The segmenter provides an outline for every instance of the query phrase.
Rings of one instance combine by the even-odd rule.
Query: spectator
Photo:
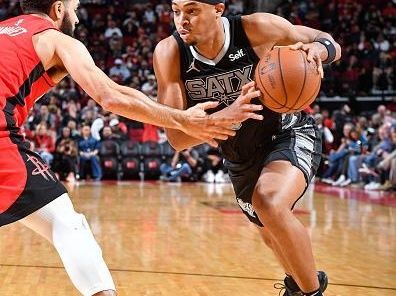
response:
[[[378,164],[374,171],[369,171],[374,179],[370,183],[365,186],[365,190],[394,190],[396,187],[396,125],[394,124],[391,129],[391,152],[387,153],[385,152],[383,156],[383,160]],[[360,172],[366,172],[366,170]]]
[[[81,179],[86,179],[86,172],[88,168],[91,173],[91,177],[95,180],[101,180],[102,176],[102,171],[98,155],[100,144],[97,140],[92,137],[91,134],[90,126],[86,125],[82,127],[82,138],[79,140],[78,145],[80,160],[80,165],[79,170]]]
[[[60,143],[61,141],[66,139],[70,139],[76,142],[77,138],[72,136],[71,131],[69,127],[66,126],[62,128],[61,134],[57,139],[55,143],[56,148]]]
[[[389,51],[390,48],[390,44],[388,40],[384,39],[384,35],[383,34],[379,34],[376,41],[374,43],[374,48],[381,51],[385,52]]]
[[[345,104],[340,111],[335,111],[333,114],[333,119],[335,131],[335,143],[337,146],[341,144],[341,141],[342,137],[348,137],[348,134],[345,134],[345,125],[348,123],[352,123],[353,121],[353,117],[351,113],[351,109],[348,104]],[[348,130],[351,125],[348,125],[347,128]]]
[[[108,26],[104,34],[104,36],[106,39],[110,39],[110,38],[115,36],[119,37],[123,37],[123,34],[121,30],[116,26],[116,22],[114,20],[110,19],[108,22]]]
[[[110,126],[105,126],[102,131],[102,142],[105,141],[115,141],[119,143],[121,142],[121,140],[119,136],[112,133],[112,130]]]
[[[323,152],[328,152],[334,141],[334,137],[331,131],[327,126],[323,125],[323,115],[321,114],[317,114],[314,116],[315,120],[315,121],[319,130],[322,135]]]
[[[114,65],[110,70],[110,76],[119,76],[124,83],[129,77],[130,79],[131,74],[128,68],[125,66],[123,61],[121,60],[123,59],[116,59],[114,63]]]
[[[71,137],[74,139],[79,139],[80,137],[80,133],[77,129],[77,121],[73,120],[69,120],[67,123],[67,127],[70,129]]]
[[[74,120],[76,123],[78,120],[78,108],[76,103],[74,102],[76,101],[70,101],[66,103],[65,111],[66,111],[61,122],[62,126],[67,126],[67,124],[70,120]]]
[[[81,110],[81,115],[82,119],[89,117],[95,119],[98,117],[99,108],[96,103],[93,99],[89,99],[86,106]],[[87,117],[87,113],[90,112],[93,114],[88,116]]]
[[[154,24],[156,21],[156,16],[151,4],[148,4],[146,7],[144,14],[144,20],[148,22],[149,23]]]
[[[388,109],[383,105],[379,105],[377,109],[377,113],[380,118],[381,122],[381,124],[385,124],[392,125],[395,121],[394,117],[393,119]]]
[[[157,86],[155,76],[153,75],[149,75],[148,77],[148,81],[143,84],[141,90],[142,88],[142,92],[143,92],[147,95],[151,97],[155,97],[156,95],[156,90]]]
[[[349,132],[349,136],[347,140],[347,144],[346,149],[347,153],[342,160],[342,166],[339,168],[340,172],[338,173],[339,177],[332,185],[335,186],[339,186],[343,187],[348,185],[352,182],[351,178],[348,178],[349,165],[351,157],[358,157],[362,155],[367,149],[367,141],[364,135],[363,135],[355,128],[351,128],[353,129]]]
[[[203,160],[200,158],[199,153],[195,150],[191,148],[179,152],[175,152],[171,164],[162,164],[160,168],[163,180],[171,182],[190,181],[197,181],[202,175],[203,170],[202,167]]]
[[[47,127],[47,126],[44,122],[37,125],[36,132],[35,137],[34,135],[33,141],[35,146],[35,150],[43,159],[50,166],[53,160],[53,153],[55,150],[55,145],[54,140],[49,134]]]
[[[329,166],[323,176],[324,179],[322,181],[329,184],[334,184],[334,179],[339,177],[341,173],[345,159],[349,152],[348,146],[349,142],[349,137],[354,127],[352,123],[346,123],[343,128],[343,137],[341,140],[341,144],[336,151],[331,151],[329,157],[328,156],[329,162]],[[342,181],[339,179],[335,182],[341,182],[345,181],[345,175]]]
[[[223,159],[218,149],[211,148],[207,151],[207,155],[205,159],[205,170],[206,172],[203,177],[203,180],[208,183],[224,183],[228,182],[228,178],[224,172],[225,168],[223,164]]]
[[[110,117],[109,125],[112,131],[112,134],[116,137],[121,141],[123,141],[127,140],[128,136],[127,137],[128,130],[127,125],[126,127],[125,123],[119,121],[118,116],[111,114]]]
[[[371,152],[365,155],[354,155],[349,158],[348,178],[351,183],[356,183],[360,182],[359,169],[362,165],[366,168],[370,168],[374,169],[377,165],[383,158],[387,154],[391,152],[392,148],[392,143],[390,138],[389,129],[388,125],[383,125],[378,131],[381,142],[374,147]]]
[[[62,138],[56,147],[56,160],[53,167],[54,172],[58,174],[59,178],[67,182],[74,183],[76,179],[77,169],[77,158],[78,154],[76,142],[70,138]]]
[[[105,121],[104,116],[98,116],[93,122],[91,126],[91,134],[93,138],[99,141],[101,140],[101,132],[105,126]]]
[[[327,157],[326,155],[330,152],[332,145],[334,141],[334,137],[331,131],[328,127],[323,125],[323,115],[318,113],[314,115],[315,121],[321,135],[322,143],[322,156],[321,163],[318,170],[317,175],[319,177],[321,177],[324,171],[325,166],[325,162]]]
[[[34,129],[38,124],[44,123],[47,127],[54,128],[55,128],[55,125],[56,121],[54,115],[49,112],[49,109],[47,105],[41,105],[39,111],[39,113],[35,116],[34,117],[33,122],[33,126],[30,127]]]

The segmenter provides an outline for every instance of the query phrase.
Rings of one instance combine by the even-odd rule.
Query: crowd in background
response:
[[[88,178],[99,180],[106,176],[106,171],[112,164],[103,160],[107,141],[117,143],[118,158],[133,143],[138,143],[144,151],[144,143],[166,144],[166,136],[162,130],[154,126],[120,118],[103,110],[70,79],[66,78],[35,106],[24,128],[25,136],[32,141],[32,146],[62,179],[71,181]],[[343,59],[327,68],[321,94],[347,96],[390,93],[395,90],[396,30],[395,24],[396,14],[395,4],[390,1],[355,1],[349,0],[327,1],[322,0],[284,1],[275,12],[296,24],[302,24],[330,32],[343,47]],[[137,4],[133,1],[81,0],[79,12],[80,23],[75,34],[88,48],[98,66],[116,82],[141,90],[155,100],[157,93],[156,80],[153,71],[153,51],[158,42],[173,32],[172,17],[169,1],[141,1]],[[396,128],[393,111],[395,106],[391,104],[361,115],[353,113],[348,104],[336,111],[321,110],[319,105],[313,106],[313,115],[320,126],[324,141],[324,157],[318,176],[326,182],[336,186],[359,185],[371,189],[389,189],[396,184],[396,164],[395,160]],[[162,158],[160,163],[155,165],[161,179],[171,181],[187,181],[228,182],[219,152],[205,145],[195,148],[177,153],[173,151]],[[19,13],[17,1],[0,0],[0,20]],[[226,13],[239,14],[244,12],[243,0],[231,0]],[[142,178],[142,173],[154,168],[154,162],[145,163],[143,153],[138,160],[143,163],[138,177]],[[133,164],[126,164],[126,169]],[[123,177],[122,173],[115,178]]]
[[[314,106],[312,112],[318,126],[322,135],[323,145],[322,149],[323,153],[322,162],[317,175],[322,181],[331,185],[343,187],[348,186],[354,186],[363,187],[368,190],[393,190],[396,186],[396,116],[384,105],[380,105],[375,112],[367,116],[357,116],[353,114],[351,109],[346,103],[341,110],[334,111],[331,117],[327,109],[321,109],[319,105]]]
[[[336,40],[342,45],[343,57],[341,61],[326,69],[322,90],[322,94],[331,97],[336,95],[345,97],[362,96],[376,94],[394,93],[396,89],[396,25],[396,6],[395,1],[385,0],[331,0],[298,0],[296,1],[286,1],[277,9],[276,13],[287,18],[296,25],[305,25],[331,33]]]

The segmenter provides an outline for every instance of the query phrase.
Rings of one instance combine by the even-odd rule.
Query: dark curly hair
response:
[[[50,9],[53,4],[54,3],[59,0],[20,0],[20,5],[23,12],[24,13],[40,13],[49,14]],[[67,2],[69,0],[60,0],[63,2]]]

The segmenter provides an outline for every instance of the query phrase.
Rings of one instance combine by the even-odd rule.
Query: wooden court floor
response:
[[[260,240],[255,229],[238,210],[235,205],[231,185],[197,184],[136,183],[100,184],[82,184],[70,188],[70,192],[77,210],[85,214],[98,241],[113,275],[120,295],[181,296],[277,296],[279,292],[272,285],[282,278],[282,273],[273,256]],[[308,228],[311,235],[318,268],[328,271],[330,282],[326,296],[396,296],[396,208],[345,198],[310,192],[300,204],[296,213]],[[70,282],[54,249],[45,241],[18,223],[0,229],[0,296],[57,296],[79,295]]]

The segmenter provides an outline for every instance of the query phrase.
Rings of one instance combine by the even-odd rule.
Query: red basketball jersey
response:
[[[12,143],[17,144],[21,142],[23,138],[20,132],[20,128],[26,119],[30,110],[35,102],[49,90],[54,84],[46,72],[41,62],[34,49],[31,36],[49,29],[57,29],[50,21],[33,15],[22,15],[17,17],[9,19],[0,23],[0,127],[0,145],[9,142],[3,138],[8,138]]]
[[[21,133],[20,129],[27,117],[29,112],[36,100],[46,93],[54,84],[46,72],[33,46],[32,36],[49,29],[56,29],[50,21],[31,15],[23,15],[0,22],[0,153],[0,225],[6,224],[26,215],[41,206],[42,201],[36,201],[33,197],[39,191],[30,189],[29,184],[39,184],[39,181],[29,181],[32,177],[27,168],[30,164],[27,146]],[[11,213],[4,214],[7,209]],[[49,192],[48,187],[43,187]],[[36,160],[37,156],[33,155]]]

